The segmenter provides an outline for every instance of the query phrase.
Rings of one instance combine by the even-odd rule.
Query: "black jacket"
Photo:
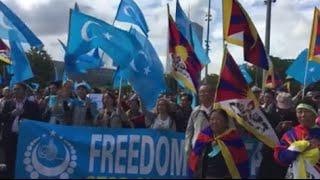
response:
[[[3,138],[5,139],[9,137],[12,134],[11,129],[11,128],[16,117],[12,115],[12,112],[15,110],[16,106],[15,102],[12,100],[10,100],[5,103],[1,116],[2,122],[4,122],[4,127]],[[19,118],[20,120],[25,119],[35,120],[39,121],[40,119],[40,113],[38,104],[37,104],[34,102],[27,100],[26,100],[23,107],[23,113]]]

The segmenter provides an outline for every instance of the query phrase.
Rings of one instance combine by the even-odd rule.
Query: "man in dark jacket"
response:
[[[294,103],[292,102],[292,98],[290,94],[285,92],[281,92],[277,95],[276,102],[276,106],[273,110],[266,114],[267,118],[268,118],[271,125],[275,130],[279,139],[281,138],[284,133],[290,129],[298,124],[298,121],[295,114],[294,107]],[[287,168],[279,165],[276,163],[273,157],[273,150],[265,145],[262,150],[263,159],[261,163],[257,179],[281,179],[285,178],[285,175],[287,171]]]
[[[180,132],[185,133],[188,123],[189,118],[191,113],[192,113],[192,99],[193,99],[192,95],[183,93],[180,97],[180,104],[179,104],[175,113],[176,125],[177,132]]]
[[[8,170],[9,178],[14,178],[14,174],[16,155],[18,139],[19,125],[23,119],[40,120],[40,115],[39,108],[37,104],[27,99],[26,95],[27,85],[19,83],[14,86],[13,92],[14,96],[13,100],[6,101],[3,108],[2,117],[1,117],[4,123],[3,139],[5,146],[6,162]]]

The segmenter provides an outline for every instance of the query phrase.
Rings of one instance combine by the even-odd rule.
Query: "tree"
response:
[[[28,81],[31,82],[36,82],[40,84],[40,86],[47,86],[50,82],[54,80],[55,73],[54,66],[51,56],[44,50],[39,50],[36,48],[32,48],[26,53],[30,63],[34,76],[35,77]]]

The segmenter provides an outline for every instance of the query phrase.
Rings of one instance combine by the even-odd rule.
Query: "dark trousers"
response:
[[[17,134],[11,133],[5,140],[4,138],[5,146],[6,162],[8,173],[8,178],[13,179],[15,174],[16,155],[17,150],[17,146],[18,138]]]
[[[273,151],[271,148],[264,146],[261,152],[262,152],[263,157],[259,170],[257,177],[257,179],[284,179],[287,171],[287,168],[282,166],[275,162],[273,155]]]

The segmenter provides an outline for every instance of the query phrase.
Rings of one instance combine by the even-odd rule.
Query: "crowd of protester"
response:
[[[86,83],[75,84],[70,80],[64,83],[52,82],[47,88],[35,90],[22,83],[16,84],[11,90],[7,87],[2,89],[0,104],[0,119],[1,125],[0,138],[1,148],[4,152],[5,163],[0,165],[0,175],[13,179],[19,130],[19,123],[24,119],[36,120],[54,124],[73,126],[90,126],[110,128],[147,128],[159,130],[167,130],[185,133],[185,151],[188,158],[194,149],[199,135],[209,126],[215,137],[225,133],[235,133],[236,139],[250,135],[232,120],[223,109],[214,109],[214,87],[207,85],[201,85],[198,92],[198,106],[193,108],[192,104],[195,100],[192,95],[185,93],[165,93],[160,96],[153,111],[147,110],[134,92],[119,92],[115,90],[92,88]],[[301,91],[293,97],[289,92],[268,90],[263,91],[257,87],[252,87],[253,92],[257,99],[265,115],[281,140],[274,150],[264,145],[260,150],[263,159],[257,167],[260,167],[255,178],[283,178],[287,176],[288,166],[294,161],[297,156],[286,156],[288,148],[292,142],[286,137],[290,132],[299,130],[309,134],[309,130],[320,132],[317,125],[320,121],[318,115],[320,108],[320,92],[314,91],[307,92],[303,100]],[[221,153],[217,148],[215,142],[208,141],[202,150],[202,154],[197,163],[199,167],[192,177],[199,178],[230,178],[231,174]],[[308,139],[299,135],[298,140],[307,140],[306,151],[320,146],[318,132]],[[102,108],[98,108],[96,103],[89,98],[89,93],[97,93],[102,94]]]

